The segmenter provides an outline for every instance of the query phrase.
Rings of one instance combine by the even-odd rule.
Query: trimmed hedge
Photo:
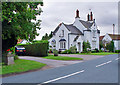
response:
[[[39,42],[35,42],[32,44],[25,44],[27,45],[23,44],[25,45],[19,45],[25,47],[26,51],[26,55],[33,56],[42,56],[40,57],[45,56],[49,55],[48,54],[48,50],[49,42],[47,41],[37,41]]]
[[[115,50],[115,53],[120,53],[120,50]]]

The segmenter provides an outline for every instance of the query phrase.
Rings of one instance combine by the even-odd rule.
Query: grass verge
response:
[[[49,55],[45,57],[41,57],[47,59],[60,60],[84,60],[81,58],[72,57],[60,56]]]
[[[15,60],[15,64],[11,65],[7,65],[9,66],[3,64],[2,67],[2,73],[0,73],[1,74],[7,74],[18,73],[27,71],[32,70],[39,69],[46,65],[46,64],[41,63],[34,61],[29,60],[17,59],[19,60]]]
[[[101,52],[97,53],[80,53],[80,55],[109,55],[113,54],[117,54],[119,53],[107,52]]]

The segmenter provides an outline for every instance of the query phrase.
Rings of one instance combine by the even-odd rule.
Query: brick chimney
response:
[[[90,16],[88,13],[87,18],[88,22],[90,20],[89,16]]]
[[[93,21],[93,15],[91,11],[90,14],[90,20]]]
[[[76,17],[74,18],[79,18],[79,10],[77,9],[76,13]]]

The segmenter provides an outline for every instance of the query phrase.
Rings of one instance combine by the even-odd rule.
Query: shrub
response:
[[[99,51],[96,47],[95,50],[96,52],[100,52]]]
[[[14,58],[14,60],[18,60],[19,59],[18,55],[15,55]]]
[[[53,53],[51,48],[50,50],[49,48],[49,53]]]
[[[99,50],[99,52],[103,52],[103,50]]]
[[[69,50],[62,51],[61,54],[70,54],[71,52],[70,48]]]
[[[67,50],[63,51],[62,50],[61,54],[67,54]]]
[[[54,55],[54,56],[58,56],[58,51],[56,50],[53,51]]]
[[[96,53],[96,50],[92,50],[91,53]]]
[[[70,53],[76,53],[77,51],[76,47],[75,46],[72,46],[72,48],[71,46],[69,50],[72,52]]]
[[[115,50],[115,53],[120,53],[120,50]]]
[[[88,47],[90,50],[91,48],[89,41],[85,42],[84,40],[83,45],[83,51],[87,53],[88,49],[87,51]]]

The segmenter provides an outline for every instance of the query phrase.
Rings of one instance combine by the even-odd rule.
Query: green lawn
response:
[[[84,60],[81,58],[72,57],[60,56],[49,55],[45,57],[41,57],[47,59],[60,60]]]
[[[2,74],[9,74],[16,73],[23,72],[31,70],[33,70],[41,68],[47,64],[40,63],[35,61],[28,60],[18,59],[19,60],[15,60],[15,64],[6,66],[7,65],[2,65]],[[1,74],[1,73],[0,72],[0,74]]]
[[[107,55],[116,54],[118,53],[108,52],[100,52],[98,53],[80,53],[80,55]]]

